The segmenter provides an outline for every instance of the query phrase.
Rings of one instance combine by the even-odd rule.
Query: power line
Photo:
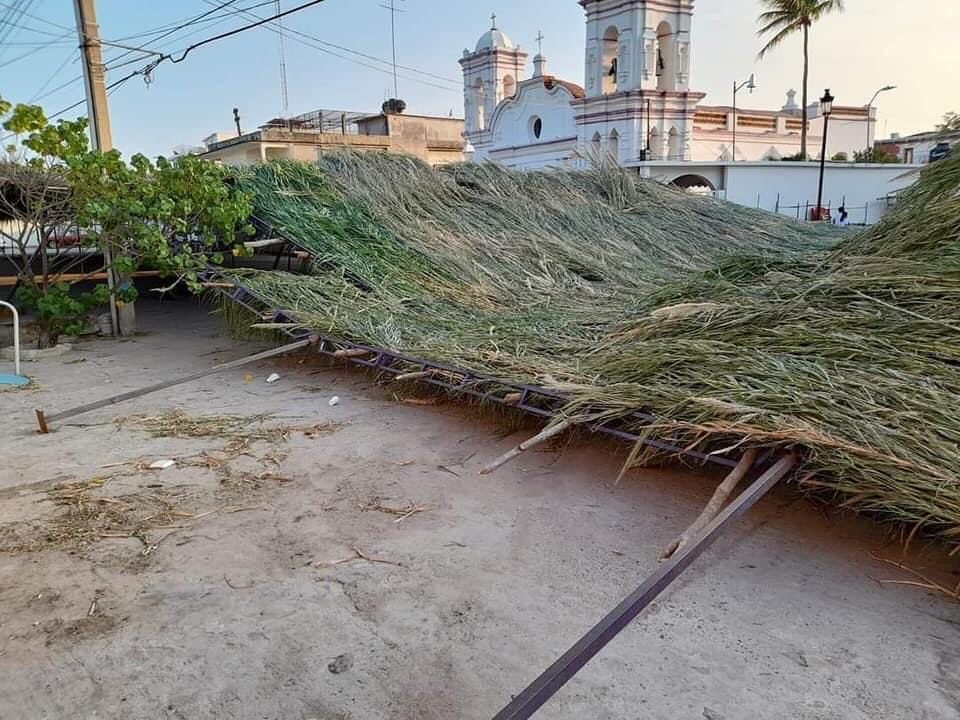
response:
[[[213,10],[205,12],[198,16],[193,16],[172,22],[128,36],[117,38],[117,40],[129,40],[138,39],[160,34],[172,29],[181,29],[196,24],[211,22],[217,22],[237,14],[244,9],[249,10],[268,5],[273,4],[274,0],[262,0],[256,4],[240,9],[234,9],[221,15],[209,16],[231,3],[220,3]]]
[[[175,58],[168,54],[155,61],[157,65],[165,59],[169,59],[172,63],[176,64],[184,61],[189,54],[193,50],[219,40],[227,38],[245,31],[280,19],[281,18],[319,4],[327,0],[309,0],[309,1],[286,11],[277,14],[272,17],[264,18],[244,26],[216,35],[193,44],[189,46],[183,51],[179,58]]]
[[[154,69],[167,59],[174,64],[182,63],[193,50],[224,38],[230,37],[244,31],[248,30],[319,4],[326,0],[311,0],[307,2],[273,16],[205,39],[191,45],[182,51],[179,57],[174,57],[169,54],[163,54],[140,69],[131,72],[122,78],[107,85],[106,91],[113,90],[139,74],[149,79]],[[83,99],[48,116],[48,120],[54,119],[85,103],[87,99]],[[14,132],[4,137],[1,142],[15,136]]]
[[[72,32],[76,29],[68,26],[57,23],[36,15],[30,14],[27,10],[34,0],[28,0],[23,10],[21,11],[20,16],[29,18],[61,30],[66,30]],[[8,8],[8,11],[13,9],[12,6],[4,2],[0,2],[0,7]],[[4,24],[1,20],[0,24]]]
[[[0,68],[5,67],[35,54],[54,45],[59,43],[52,42],[45,44],[33,48],[22,54],[0,63]],[[65,38],[73,32],[59,36],[58,40]]]
[[[213,9],[191,18],[172,28],[159,32],[158,36],[151,39],[150,43],[155,43],[159,40],[169,36],[184,28],[191,26],[206,17],[236,2],[238,0],[229,0],[221,3]],[[128,50],[128,52],[121,54],[111,60],[114,62],[130,54],[133,50]],[[127,38],[121,38],[118,40],[137,39],[135,35]],[[140,37],[145,37],[156,33],[145,33]]]
[[[143,74],[143,70],[137,70],[130,73],[122,78],[107,85],[105,90],[110,91],[119,87],[138,75]],[[56,119],[70,111],[82,105],[86,104],[87,100],[84,98],[46,117],[47,121]],[[0,144],[4,143],[8,140],[16,136],[17,133],[10,133],[0,139]]]
[[[282,30],[294,40],[304,45],[347,61],[387,74],[392,74],[392,70],[373,66],[339,54],[326,48],[330,47],[388,66],[393,66],[391,61],[371,55],[340,45],[322,39],[301,31],[287,27]],[[397,68],[456,85],[459,90],[461,81],[436,74],[413,67],[398,64]],[[407,79],[434,87],[450,91],[452,88],[441,86],[414,78],[404,77]],[[261,19],[258,15],[243,11],[238,11],[239,13],[252,18]],[[274,26],[267,28],[274,32],[280,32]],[[211,5],[214,0],[203,0]],[[297,38],[303,38],[311,42],[305,42]],[[310,43],[316,43],[325,47],[319,47]]]
[[[34,0],[15,0],[14,6],[4,5],[7,9],[0,21],[0,53],[2,53],[3,47],[2,45],[18,26],[17,24],[22,18],[24,14]]]
[[[172,33],[164,31],[174,31],[198,24],[219,23],[238,14],[239,10],[233,10],[222,15],[210,15],[238,0],[231,0],[220,4],[212,10],[162,27],[158,30],[118,38],[118,40],[133,39],[160,34],[160,37],[154,38],[154,42]],[[126,51],[108,60],[104,66],[104,70],[114,70],[127,66],[144,62],[142,55],[118,64],[119,59],[137,53],[160,55],[162,54],[144,47],[130,48],[113,41],[101,40],[102,45],[116,45],[127,48]],[[82,80],[83,75],[78,76],[41,95],[50,81],[49,79],[29,102],[36,102]],[[186,37],[202,32],[202,29],[160,44],[158,48],[163,48],[172,45]],[[272,4],[275,0],[265,0],[250,6],[246,9]],[[8,62],[12,63],[32,53],[25,53]],[[67,35],[71,35],[76,31],[71,29]],[[67,61],[54,74],[62,70]],[[51,44],[41,44],[47,48]]]
[[[71,48],[66,57],[28,101],[28,103],[33,103],[66,87],[82,78],[76,78],[56,88],[45,95],[42,94],[50,84],[71,61],[75,59],[76,48]]]

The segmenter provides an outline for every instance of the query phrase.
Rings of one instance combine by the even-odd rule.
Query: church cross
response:
[[[496,17],[497,17],[495,13],[492,13],[491,18],[491,29],[496,29]]]
[[[538,44],[538,54],[542,55],[542,41],[544,40],[544,36],[541,29],[538,33],[537,37],[535,38]]]

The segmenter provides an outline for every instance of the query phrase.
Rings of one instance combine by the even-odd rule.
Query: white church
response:
[[[694,0],[578,0],[586,13],[585,86],[550,75],[542,48],[533,59],[533,75],[527,76],[528,54],[494,23],[471,51],[465,49],[460,62],[464,75],[465,136],[476,160],[490,160],[521,168],[581,165],[599,157],[611,157],[625,167],[654,168],[684,186],[690,163],[703,166],[687,182],[716,189],[724,185],[722,165],[777,160],[800,152],[801,112],[792,90],[779,110],[734,109],[733,105],[704,105],[705,94],[691,89]],[[876,114],[873,108],[834,105],[829,125],[827,158],[872,147]],[[819,157],[824,123],[818,102],[809,109],[808,154]]]

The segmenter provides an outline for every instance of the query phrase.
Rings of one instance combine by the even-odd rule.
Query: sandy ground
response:
[[[659,550],[696,516],[712,489],[708,475],[644,469],[613,485],[624,448],[591,441],[527,455],[490,476],[477,475],[479,466],[519,440],[499,423],[453,404],[426,406],[397,402],[362,373],[285,359],[230,372],[70,421],[46,437],[34,434],[32,408],[61,409],[239,356],[258,346],[230,341],[217,322],[187,302],[142,306],[143,335],[127,342],[89,340],[65,357],[28,365],[34,389],[0,394],[0,618],[0,719],[74,718],[291,720],[489,718],[656,567]],[[766,499],[548,704],[537,717],[560,719],[960,718],[960,606],[920,588],[877,582],[910,577],[871,556],[900,557],[885,532],[866,521],[832,515],[785,489]],[[118,429],[112,418],[172,410],[196,414],[274,415],[262,425],[294,428],[269,441],[228,443],[226,438],[155,438],[129,424]],[[71,519],[90,518],[90,498],[110,499],[96,506],[149,518],[139,537],[76,538]],[[959,580],[960,576],[930,547],[904,558],[912,567]],[[175,458],[176,468],[144,470],[145,463]],[[282,380],[269,386],[264,379],[275,370]],[[420,509],[404,519],[394,511]]]

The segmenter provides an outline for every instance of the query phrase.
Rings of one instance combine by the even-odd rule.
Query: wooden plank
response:
[[[304,348],[320,341],[316,335],[310,338],[215,366],[202,371],[178,378],[157,383],[140,389],[127,392],[47,416],[42,409],[35,410],[40,433],[48,433],[50,423],[143,396],[148,394],[196,380],[226,370],[235,368],[265,359]]]
[[[287,240],[276,238],[268,239],[243,242],[244,247],[251,249],[257,249],[261,248],[287,244]]]
[[[48,281],[50,283],[66,282],[71,283],[83,281],[102,281],[107,279],[106,272],[97,272],[95,273],[66,273],[50,275]],[[133,273],[133,278],[161,277],[160,271],[150,270],[145,271],[137,271]],[[15,276],[0,276],[0,287],[12,287],[17,284],[18,278]]]

